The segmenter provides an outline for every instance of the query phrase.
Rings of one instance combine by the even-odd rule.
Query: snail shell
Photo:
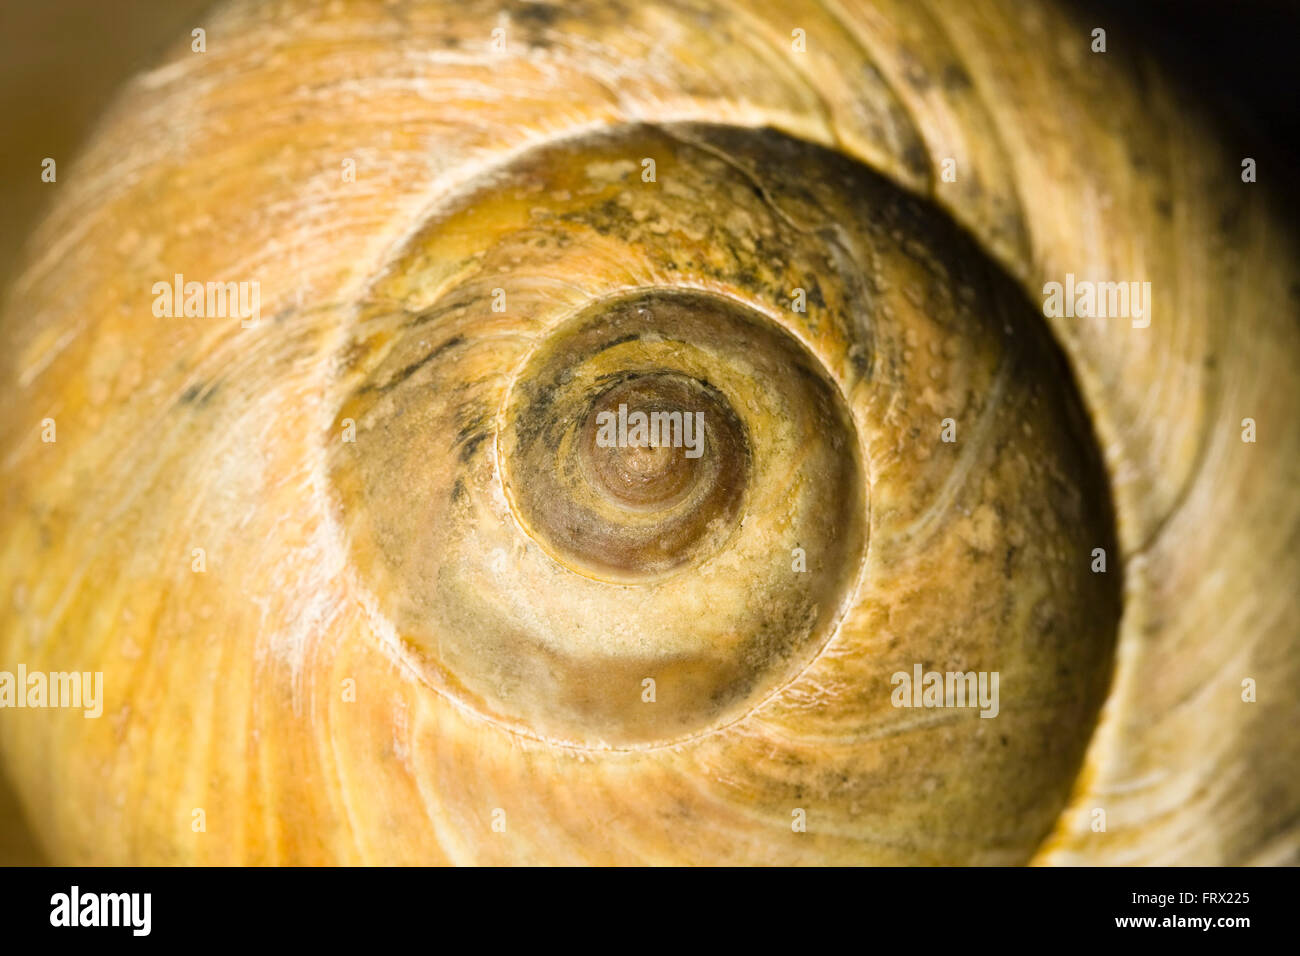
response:
[[[1049,4],[806,4],[307,4],[230,4],[212,16],[207,54],[181,49],[129,87],[61,189],[5,309],[4,507],[2,660],[45,671],[103,671],[104,718],[57,710],[6,713],[0,728],[4,764],[50,857],[77,863],[1154,863],[1295,861],[1298,574],[1296,307],[1295,240],[1203,121],[1155,71],[1127,57],[1088,58],[1085,26]],[[1151,281],[1151,324],[1043,317],[1042,285],[1069,273]],[[153,315],[154,284],[172,278],[259,283],[260,321]],[[895,675],[915,669],[998,674],[997,711],[897,707]],[[702,416],[697,449],[606,446],[598,431],[623,408]],[[1256,419],[1268,440],[1240,442],[1241,417]],[[59,427],[50,444],[33,424],[49,416]],[[1258,701],[1242,701],[1242,680],[1260,680]]]

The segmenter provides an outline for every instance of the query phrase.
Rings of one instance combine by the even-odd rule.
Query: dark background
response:
[[[1205,102],[1208,111],[1222,118],[1244,141],[1268,145],[1258,150],[1260,157],[1272,157],[1294,172],[1300,168],[1300,0],[1065,0],[1081,17],[1107,29],[1108,49],[1142,47],[1157,55],[1185,86]]]
[[[22,242],[52,193],[39,179],[41,158],[54,156],[63,172],[120,83],[135,72],[152,64],[166,46],[188,36],[214,0],[0,0],[0,265],[0,287],[14,272]],[[1109,53],[1143,49],[1157,56],[1221,123],[1243,153],[1259,159],[1261,180],[1291,201],[1300,193],[1300,18],[1300,0],[1064,0],[1085,22],[1106,28]],[[37,861],[36,850],[21,823],[13,796],[0,778],[0,864]],[[930,0],[940,14],[944,3],[967,0]]]

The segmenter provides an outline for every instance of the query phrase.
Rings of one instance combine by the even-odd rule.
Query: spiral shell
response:
[[[61,190],[5,309],[5,421],[2,661],[105,674],[104,719],[56,710],[7,714],[0,727],[3,761],[51,857],[78,863],[1240,863],[1296,860],[1298,624],[1297,392],[1296,243],[1208,126],[1155,70],[1128,58],[1087,59],[1087,27],[1051,5],[872,3],[314,4],[232,3],[212,16],[207,54],[181,49],[131,84]],[[1068,272],[1151,281],[1156,304],[1149,325],[1043,317],[1042,286]],[[179,276],[260,284],[261,320],[151,315],[152,285]],[[996,710],[899,707],[896,676],[916,669],[999,675]],[[626,407],[700,423],[696,447],[605,444],[599,430]],[[1244,445],[1236,423],[1249,414],[1269,438]],[[41,443],[34,421],[57,420],[58,442]]]

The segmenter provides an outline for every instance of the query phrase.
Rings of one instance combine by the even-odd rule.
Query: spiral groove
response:
[[[213,16],[210,55],[181,50],[133,84],[66,182],[6,308],[6,420],[3,652],[33,668],[105,671],[107,720],[6,718],[0,749],[53,857],[80,862],[850,863],[1221,862],[1295,853],[1294,697],[1240,705],[1242,676],[1297,677],[1295,578],[1299,436],[1284,427],[1296,396],[1295,241],[1262,199],[1222,187],[1233,162],[1165,83],[1135,68],[1058,53],[1083,27],[1050,3],[1030,16],[1005,0],[806,3],[340,4],[234,2]],[[1045,281],[1087,266],[1100,275],[1147,277],[1166,297],[1148,329],[1045,318],[1037,296]],[[150,282],[179,274],[261,281],[263,321],[257,326],[151,315]],[[924,671],[1000,674],[999,712],[906,706],[895,679]],[[1276,436],[1242,453],[1235,424],[1250,411]],[[636,412],[667,424],[667,443],[635,437]],[[1078,142],[1129,143],[1135,159],[1078,151]],[[39,445],[30,424],[57,416],[58,444]],[[218,840],[187,829],[201,805]],[[1108,833],[1089,826],[1099,805],[1112,810]],[[789,49],[793,18],[812,45]],[[506,49],[486,46],[505,16]]]
[[[513,734],[593,750],[657,749],[739,726],[776,726],[800,685],[848,664],[854,686],[888,687],[888,673],[934,658],[935,640],[957,638],[945,653],[967,671],[999,661],[1003,674],[1039,674],[1004,704],[1003,721],[1020,724],[1023,742],[1072,740],[1020,782],[1048,821],[1066,793],[1106,682],[1118,603],[1109,583],[1073,565],[1070,549],[1111,542],[1104,486],[1081,414],[1039,324],[1009,282],[939,216],[847,159],[775,133],[699,126],[632,126],[545,144],[492,171],[437,210],[371,290],[356,327],[381,348],[351,345],[353,391],[338,415],[358,422],[358,441],[334,454],[335,483],[353,557],[430,684]],[[600,447],[596,421],[620,408],[702,415],[700,458],[673,447]],[[954,580],[880,616],[902,590],[890,578],[913,574],[949,547],[974,569],[959,591]],[[945,408],[976,431],[946,455],[932,452]],[[872,738],[910,714],[867,710],[850,718]],[[978,719],[945,727],[954,757],[982,734]],[[648,183],[631,157],[654,158],[657,180]],[[1013,634],[1047,632],[1049,643],[1016,644]],[[999,787],[996,759],[974,777]],[[953,507],[970,517],[951,525],[934,519]],[[843,735],[828,725],[805,743]],[[843,753],[850,766],[864,757],[856,746]]]

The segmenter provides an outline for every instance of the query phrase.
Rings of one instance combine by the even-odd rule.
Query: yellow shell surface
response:
[[[231,3],[209,17],[206,54],[182,45],[127,87],[60,189],[5,303],[1,425],[0,670],[103,672],[103,716],[53,708],[0,711],[0,758],[41,845],[53,861],[84,864],[1295,863],[1300,801],[1300,498],[1300,298],[1295,235],[1193,106],[1141,60],[1088,54],[1088,26],[1049,4],[974,2],[317,3]],[[587,412],[629,395],[704,407],[714,458],[608,456],[591,444]],[[1152,283],[1150,323],[1043,316],[1043,285],[1069,275]],[[999,713],[896,707],[893,675],[922,670],[999,672]],[[259,284],[259,317],[157,315],[155,285],[175,278]]]

